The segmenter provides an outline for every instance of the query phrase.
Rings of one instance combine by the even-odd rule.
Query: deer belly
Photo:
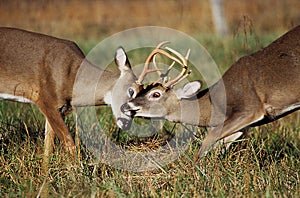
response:
[[[291,112],[295,110],[300,108],[300,103],[295,103],[297,104],[293,104],[283,109],[282,110],[280,113],[280,115],[285,114],[289,112]]]
[[[266,112],[267,117],[271,118],[272,119],[276,119],[274,118],[279,117],[283,115],[289,114],[289,113],[294,111],[300,108],[300,103],[294,103],[296,104],[292,104],[288,106],[282,107],[276,107],[266,104],[264,105]]]
[[[24,103],[31,103],[33,102],[28,99],[20,96],[10,95],[12,94],[6,94],[0,93],[0,99],[11,100]]]

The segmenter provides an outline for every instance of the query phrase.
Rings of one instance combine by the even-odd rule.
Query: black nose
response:
[[[130,106],[126,103],[121,106],[121,111],[124,113],[128,112],[130,110]]]
[[[129,105],[126,103],[124,104],[120,107],[120,108],[123,113],[132,118],[133,118],[136,113],[136,111],[131,109]]]
[[[133,120],[129,120],[124,118],[118,118],[117,121],[118,121],[118,125],[121,129],[125,130],[125,131],[130,129],[132,121]]]

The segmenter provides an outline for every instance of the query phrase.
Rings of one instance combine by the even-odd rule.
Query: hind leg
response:
[[[45,127],[45,131],[44,148],[44,154],[45,156],[49,156],[53,151],[54,143],[55,134],[49,123],[47,119],[46,120]]]
[[[76,151],[74,142],[72,137],[67,127],[64,122],[63,117],[59,110],[55,109],[55,108],[40,104],[39,107],[40,109],[43,113],[46,118],[45,137],[45,154],[49,154],[52,150],[52,146],[55,134],[64,145],[66,150],[70,152],[70,153],[74,155]]]

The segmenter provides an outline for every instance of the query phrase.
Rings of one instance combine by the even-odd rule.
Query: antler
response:
[[[189,54],[190,54],[190,49],[188,49],[188,50],[185,57],[184,57],[178,52],[168,47],[165,48],[177,56],[181,59],[181,62],[179,63],[182,67],[183,68],[181,72],[177,77],[172,80],[167,82],[164,84],[162,85],[165,87],[171,87],[178,83],[185,78],[191,73],[191,69],[190,71],[186,70],[189,68],[187,66]],[[173,62],[169,68],[168,67],[167,74],[173,66],[174,65]]]
[[[136,80],[136,84],[141,85],[142,85],[142,80],[143,82],[144,78],[148,73],[155,72],[159,71],[157,67],[155,68],[157,69],[149,69],[149,65],[154,56],[158,53],[159,53],[158,50],[161,50],[159,48],[168,43],[169,43],[169,41],[165,41],[160,43],[159,43],[156,48],[152,51],[150,55],[148,56],[144,65],[144,68],[137,81]]]
[[[166,41],[164,42],[159,43],[157,46],[150,54],[147,58],[145,64],[144,63],[144,68],[137,81],[135,82],[139,85],[142,85],[142,81],[143,81],[146,75],[152,72],[158,72],[159,76],[162,77],[166,76],[172,67],[174,66],[175,62],[179,64],[183,67],[183,69],[179,76],[177,76],[174,80],[164,83],[166,83],[162,86],[169,87],[173,86],[189,75],[190,72],[187,72],[187,61],[190,51],[189,49],[188,51],[185,57],[184,57],[178,52],[170,48],[166,47],[166,49],[178,57],[179,58],[177,58],[169,53],[161,49],[160,48],[164,45],[170,42]],[[173,60],[173,62],[168,69],[166,73],[167,74],[162,75],[156,64],[155,58],[157,54],[161,54]],[[156,69],[149,69],[149,65],[152,60],[153,60],[153,64],[155,68]]]

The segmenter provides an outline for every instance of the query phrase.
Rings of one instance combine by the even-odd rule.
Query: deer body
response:
[[[45,153],[49,153],[53,142],[54,132],[69,150],[74,151],[74,142],[64,122],[62,117],[70,112],[73,107],[96,105],[105,105],[111,101],[105,101],[105,97],[111,95],[113,90],[121,94],[126,95],[125,90],[113,88],[121,75],[108,71],[104,71],[88,62],[77,45],[73,42],[40,34],[12,28],[0,28],[0,98],[6,99],[10,99],[22,102],[28,102],[36,104],[46,118],[45,137]],[[120,69],[128,66],[128,71],[121,81],[126,84],[134,82],[135,77],[131,70],[130,65],[118,65]],[[80,71],[80,75],[76,74]],[[121,113],[116,112],[116,115]]]
[[[287,33],[275,41],[265,48],[255,53],[241,58],[223,75],[222,79],[206,90],[200,91],[201,84],[198,80],[187,84],[182,88],[177,90],[170,88],[166,88],[160,84],[151,85],[141,92],[135,93],[136,97],[132,99],[127,103],[122,106],[122,111],[130,116],[159,117],[178,122],[184,122],[190,124],[209,127],[208,134],[204,140],[201,148],[195,159],[205,155],[209,149],[221,140],[227,143],[232,141],[244,134],[247,127],[259,125],[273,121],[299,109],[300,109],[300,91],[299,87],[300,81],[300,25]],[[194,115],[193,104],[196,100],[200,111]],[[224,83],[225,89],[225,94],[222,87],[222,83]],[[162,108],[152,108],[158,105]],[[184,114],[183,110],[188,113]]]

